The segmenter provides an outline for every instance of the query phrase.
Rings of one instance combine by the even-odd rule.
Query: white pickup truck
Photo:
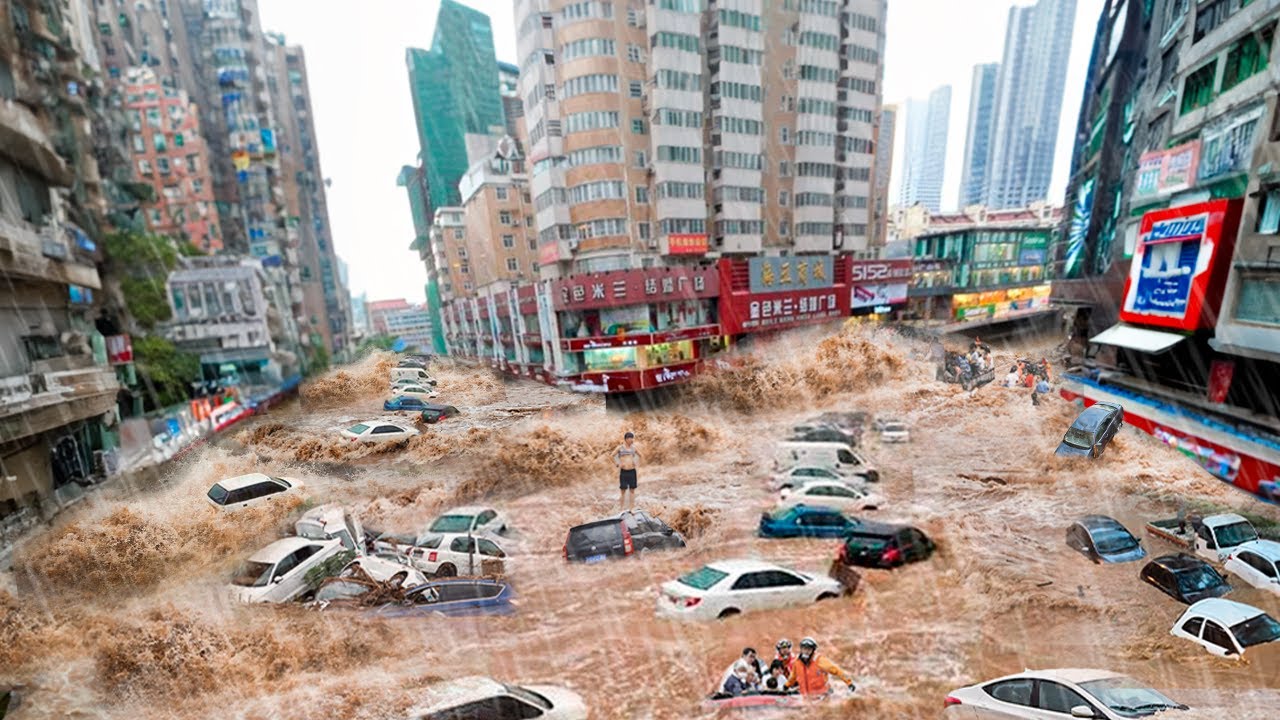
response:
[[[1227,513],[1208,516],[1201,519],[1191,516],[1182,520],[1175,518],[1151,521],[1146,526],[1149,533],[1193,552],[1205,560],[1222,563],[1234,548],[1246,542],[1257,540],[1259,536],[1255,528],[1246,518],[1234,513]]]

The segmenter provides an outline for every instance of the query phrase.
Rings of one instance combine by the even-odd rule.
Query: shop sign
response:
[[[1034,248],[1030,249],[1021,249],[1019,256],[1019,265],[1024,266],[1037,266],[1045,264],[1047,255],[1047,250],[1042,248]]]
[[[125,334],[121,335],[106,336],[105,341],[109,364],[121,364],[128,363],[133,361],[133,353],[130,335]]]
[[[729,335],[790,327],[849,315],[848,293],[841,289],[837,290],[808,290],[782,294],[754,295],[743,293],[722,296],[720,306],[722,334]]]
[[[708,236],[704,234],[673,234],[668,236],[668,254],[705,254],[708,249]]]
[[[911,259],[898,259],[896,260],[855,260],[851,262],[851,282],[856,283],[884,283],[894,280],[909,281],[913,272],[913,265]]]
[[[1194,184],[1200,159],[1201,143],[1199,139],[1161,151],[1150,151],[1141,156],[1133,193],[1134,199],[1141,199],[1186,190]]]
[[[1242,200],[1236,199],[1211,201],[1149,212],[1143,218],[1120,313],[1121,320],[1185,330],[1196,330],[1204,325],[1205,315],[1214,316],[1220,303],[1239,218]]]
[[[656,268],[607,272],[566,278],[555,282],[556,310],[572,310],[623,306],[683,299],[716,297],[719,293],[719,279],[715,268]]]
[[[539,245],[539,265],[551,265],[555,263],[559,260],[559,245],[557,241],[553,241]]]
[[[1219,126],[1202,131],[1202,148],[1198,177],[1201,182],[1212,180],[1226,175],[1248,171],[1252,162],[1254,140],[1259,122],[1265,113],[1265,106],[1259,105],[1251,109],[1231,117]]]
[[[636,347],[687,340],[705,339],[720,334],[718,324],[704,326],[669,330],[650,333],[632,333],[608,336],[579,338],[562,338],[560,342],[561,348],[570,352],[594,349],[625,347]]]
[[[834,279],[834,270],[833,257],[829,255],[817,256],[769,257],[753,257],[749,259],[749,289],[752,294],[757,294],[828,288],[832,287]]]
[[[577,378],[573,386],[575,390],[602,392],[629,392],[679,383],[687,381],[697,374],[698,361],[641,370],[625,370],[584,373]]]
[[[851,309],[855,311],[864,310],[887,305],[901,304],[907,302],[908,286],[913,274],[913,265],[910,259],[899,260],[851,261]]]

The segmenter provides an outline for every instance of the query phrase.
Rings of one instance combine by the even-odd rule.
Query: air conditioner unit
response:
[[[653,249],[657,249],[659,246],[659,242],[657,238],[651,238],[647,240],[647,244],[648,248]]]
[[[567,241],[569,250],[572,252],[576,251],[579,246],[580,240],[576,238],[572,238]]]

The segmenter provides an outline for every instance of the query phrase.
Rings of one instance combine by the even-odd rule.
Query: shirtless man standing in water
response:
[[[640,457],[640,453],[634,444],[634,433],[627,431],[624,436],[624,443],[615,450],[613,457],[615,465],[620,468],[619,480],[620,494],[620,506],[623,512],[634,510],[634,496],[637,483],[637,468]]]

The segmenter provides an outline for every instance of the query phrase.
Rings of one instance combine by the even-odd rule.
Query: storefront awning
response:
[[[1119,323],[1104,331],[1089,341],[1093,343],[1122,347],[1146,353],[1157,354],[1167,350],[1186,338],[1182,335],[1141,328],[1123,323]]]

